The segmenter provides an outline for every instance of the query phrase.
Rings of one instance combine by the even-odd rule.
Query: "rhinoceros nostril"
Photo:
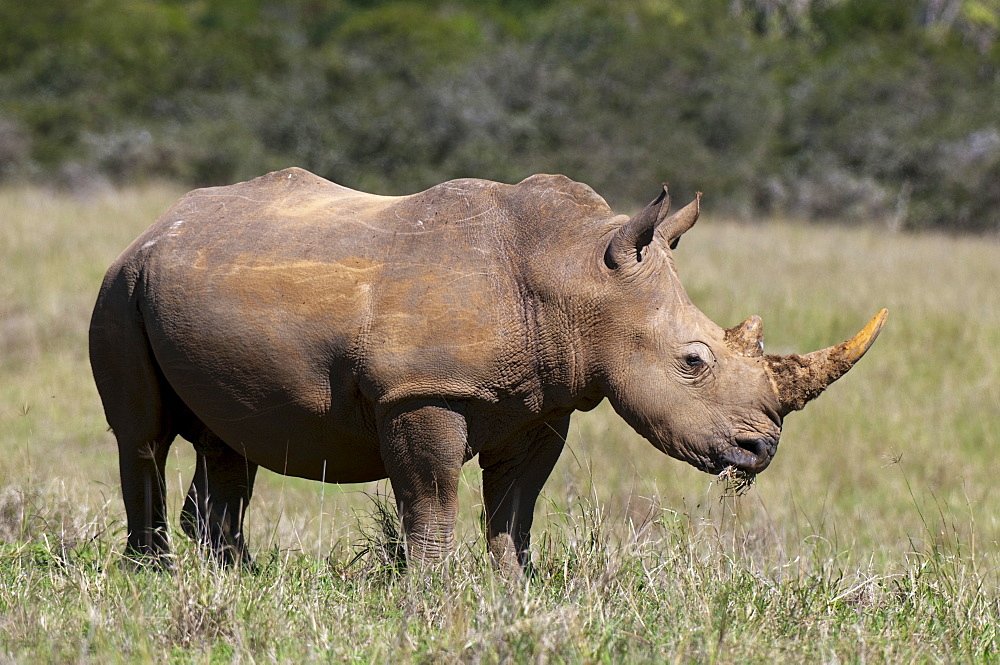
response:
[[[758,459],[770,457],[772,453],[772,444],[770,439],[765,437],[737,437],[736,442],[739,447],[755,455]]]

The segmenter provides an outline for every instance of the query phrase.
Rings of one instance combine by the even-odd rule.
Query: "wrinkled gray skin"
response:
[[[514,186],[471,179],[448,182],[412,196],[382,197],[349,190],[295,167],[237,185],[191,191],[120,255],[105,277],[90,325],[91,362],[106,414],[118,442],[130,557],[159,560],[168,552],[163,463],[177,434],[194,444],[198,464],[181,516],[182,527],[228,561],[249,560],[241,524],[259,464],[278,473],[331,482],[391,481],[411,559],[438,559],[453,548],[457,484],[461,466],[478,454],[482,469],[487,538],[499,566],[509,569],[526,564],[534,503],[561,451],[572,411],[593,409],[605,396],[628,423],[663,452],[713,474],[730,465],[752,474],[766,469],[776,451],[783,416],[818,394],[868,348],[873,332],[808,356],[764,356],[757,316],[727,331],[714,324],[691,303],[676,274],[670,247],[697,219],[697,201],[669,218],[666,191],[635,217],[617,216],[591,188],[561,176],[536,175]]]

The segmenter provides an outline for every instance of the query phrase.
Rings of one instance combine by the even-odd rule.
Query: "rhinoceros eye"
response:
[[[714,362],[714,354],[708,346],[700,342],[691,342],[684,345],[677,357],[677,365],[679,370],[684,374],[691,378],[700,377],[705,373]]]
[[[692,370],[697,370],[705,365],[704,359],[699,354],[691,352],[684,357],[685,364]]]

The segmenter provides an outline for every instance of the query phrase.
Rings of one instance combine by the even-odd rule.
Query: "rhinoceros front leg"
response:
[[[206,432],[199,439],[196,445],[197,457],[196,469],[181,514],[181,525],[187,535],[211,549],[222,563],[229,564],[240,562],[249,564],[250,560],[243,531],[245,511],[252,496],[254,481],[258,466],[220,440],[213,434]]]
[[[380,432],[381,455],[394,492],[406,544],[409,561],[436,561],[453,551],[458,506],[457,499],[458,481],[462,466],[468,457],[467,429],[465,417],[442,404],[427,401],[395,409]]]
[[[483,491],[486,516],[486,535],[490,552],[501,571],[510,574],[528,566],[530,562],[530,534],[535,503],[563,448],[571,417],[567,416],[562,419],[544,424],[528,433],[526,437],[512,446],[480,453],[480,463],[483,469]]]

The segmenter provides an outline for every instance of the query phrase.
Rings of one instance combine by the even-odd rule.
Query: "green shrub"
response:
[[[0,4],[0,178],[30,175],[47,179],[69,164],[91,175],[121,181],[161,176],[196,184],[218,184],[294,163],[356,188],[406,194],[451,177],[474,176],[516,181],[534,172],[563,172],[615,197],[617,208],[644,204],[664,179],[682,199],[702,189],[711,208],[743,216],[777,213],[915,228],[992,231],[1000,228],[997,186],[1000,83],[1000,9],[995,2],[945,3],[922,0],[748,0],[602,1],[442,0],[426,3],[391,0],[342,0],[331,4],[300,0],[176,1],[90,0],[82,3]]]

